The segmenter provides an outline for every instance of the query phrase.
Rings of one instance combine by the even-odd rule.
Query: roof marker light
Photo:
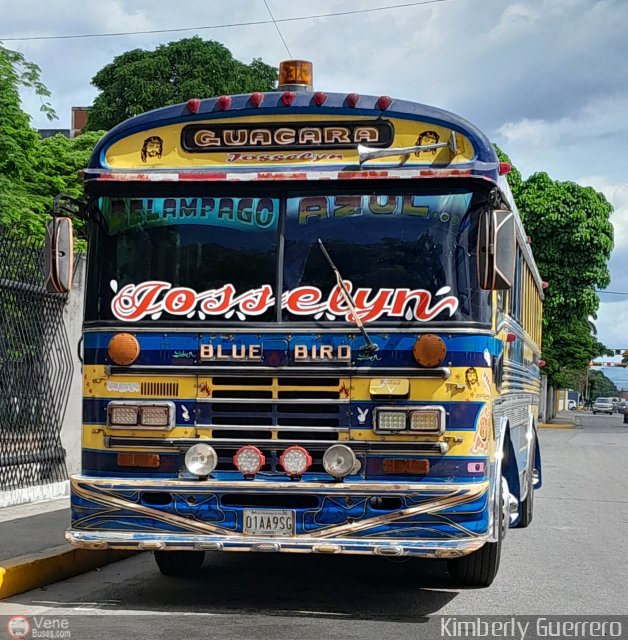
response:
[[[546,361],[544,360],[539,360],[538,365],[538,366],[542,368],[545,367],[546,363]]]
[[[255,107],[259,107],[263,101],[264,97],[264,94],[260,92],[255,92],[251,94],[250,99],[251,104]]]
[[[549,287],[549,283],[545,281],[542,281],[542,289],[544,290],[548,288]]]
[[[346,100],[349,107],[354,108],[355,108],[360,98],[360,95],[356,93],[352,93],[347,96]]]
[[[506,335],[506,340],[509,344],[510,343],[515,341],[517,337],[515,333],[509,332]]]
[[[322,92],[316,92],[315,94],[314,92],[313,100],[317,107],[318,106],[322,106],[327,99],[328,95],[326,93]]]
[[[231,106],[232,100],[231,96],[226,96],[222,95],[224,96],[219,97],[217,101],[217,106],[219,110],[223,111],[227,110]]]
[[[511,164],[506,162],[500,162],[499,165],[499,175],[506,175],[510,173],[511,171]]]
[[[392,103],[392,98],[384,95],[384,96],[379,97],[379,98],[376,105],[379,109],[384,110],[388,109]]]
[[[296,93],[292,91],[284,91],[281,97],[282,101],[285,106],[289,106],[292,105],[296,97]]]
[[[192,98],[187,101],[187,108],[190,113],[194,113],[194,114],[198,112],[200,107],[200,99],[196,98]]]

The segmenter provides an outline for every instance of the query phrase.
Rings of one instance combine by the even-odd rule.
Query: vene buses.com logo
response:
[[[29,636],[31,630],[31,626],[27,618],[20,616],[14,616],[7,621],[7,629],[8,633],[11,638],[21,639],[26,638]]]

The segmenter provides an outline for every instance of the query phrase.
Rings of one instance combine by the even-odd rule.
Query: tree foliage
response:
[[[590,370],[588,375],[589,395],[589,400],[594,401],[599,397],[619,397],[619,392],[616,386],[609,378],[605,376],[603,372],[596,370]]]
[[[608,262],[613,245],[613,228],[609,218],[614,209],[603,195],[590,188],[575,183],[552,180],[545,172],[535,173],[524,181],[518,171],[514,170],[509,175],[509,182],[528,235],[532,237],[532,249],[542,279],[549,283],[549,288],[545,290],[542,351],[546,366],[544,370],[551,384],[558,387],[566,386],[573,372],[585,370],[590,360],[604,353],[606,349],[596,338],[590,318],[594,318],[599,305],[599,298],[594,290],[606,288],[610,281]],[[498,150],[501,159],[507,161],[507,156]]]
[[[235,59],[225,46],[215,41],[207,41],[197,36],[159,46],[153,51],[134,49],[117,57],[94,76],[91,83],[100,91],[90,110],[87,128],[91,130],[109,129],[128,118],[159,107],[184,102],[193,97],[204,98],[217,95],[272,90],[277,79],[277,70],[256,58],[248,65]]]
[[[0,47],[0,223],[22,236],[41,240],[44,234],[45,224],[52,209],[54,197],[61,192],[81,198],[83,194],[80,171],[86,165],[99,134],[94,133],[71,140],[59,135],[44,141],[30,125],[30,117],[22,110],[19,92],[20,87],[32,88],[42,99],[50,95],[40,79],[40,72],[37,66],[25,60],[21,54]],[[42,109],[50,117],[56,117],[49,103],[42,103]],[[78,219],[75,224],[80,235],[84,223]]]

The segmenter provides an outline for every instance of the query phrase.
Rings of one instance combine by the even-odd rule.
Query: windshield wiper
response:
[[[318,237],[318,243],[324,256],[335,275],[337,283],[348,307],[353,315],[356,325],[364,337],[366,344],[360,347],[358,351],[365,351],[371,353],[378,351],[378,345],[372,342],[366,331],[362,322],[357,313],[356,307],[352,297],[345,285],[342,277],[339,271],[333,262],[321,239]]]

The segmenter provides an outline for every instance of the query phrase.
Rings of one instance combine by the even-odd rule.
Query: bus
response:
[[[164,575],[187,575],[201,567],[208,551],[338,554],[445,559],[454,583],[482,587],[494,581],[507,529],[531,524],[534,490],[541,487],[541,459],[537,435],[543,285],[505,177],[509,171],[483,133],[461,117],[434,107],[380,96],[314,91],[308,61],[282,62],[277,91],[190,100],[139,115],[113,128],[99,142],[84,173],[86,201],[74,209],[89,220],[83,355],[82,470],[71,478],[72,523],[65,536],[76,548],[151,550]],[[52,290],[67,290],[72,277],[70,216],[63,215],[63,205],[49,224],[47,276]]]

